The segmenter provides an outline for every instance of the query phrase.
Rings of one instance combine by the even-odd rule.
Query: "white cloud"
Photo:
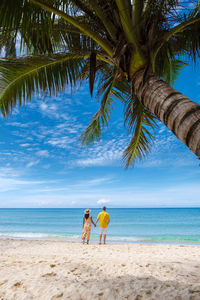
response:
[[[109,163],[110,162],[106,161],[104,157],[99,157],[101,158],[90,158],[80,159],[76,160],[75,164],[78,166],[84,167],[95,166],[101,166],[105,165]]]
[[[42,166],[44,169],[48,169],[52,166],[50,164],[47,164]]]
[[[49,106],[45,103],[43,101],[40,105],[40,109],[43,111],[46,111],[48,107]]]
[[[49,153],[48,150],[39,150],[41,151],[37,151],[36,154],[37,156],[44,157],[49,157]]]
[[[29,168],[33,166],[38,164],[40,161],[41,160],[34,160],[36,161],[32,161],[27,164],[26,167]]]
[[[34,122],[29,122],[25,123],[17,122],[7,122],[7,125],[12,126],[23,128],[27,128],[33,126],[33,125],[37,125],[39,123],[36,121]]]
[[[24,180],[20,178],[9,178],[1,177],[0,175],[0,193],[11,191],[13,190],[17,190],[21,189],[22,186],[32,186],[34,183],[34,185],[43,184],[43,182],[41,181],[30,181]]]
[[[58,108],[56,104],[54,103],[52,103],[49,107],[50,110],[52,111],[56,111]]]
[[[99,178],[88,180],[84,180],[72,185],[73,188],[83,187],[88,188],[86,187],[97,186],[103,184],[109,183],[113,182],[113,179],[110,177],[101,177],[103,178]]]
[[[108,203],[112,202],[111,201],[111,200],[106,199],[102,198],[104,199],[99,199],[97,202],[98,205],[102,205]]]
[[[24,128],[28,126],[27,125],[19,122],[8,122],[7,125],[13,126],[20,127]]]
[[[66,136],[62,136],[64,137],[53,137],[49,139],[46,143],[59,148],[67,149],[71,148],[73,143],[76,141],[77,141],[77,139],[72,137]]]
[[[8,166],[9,167],[1,167],[0,170],[0,174],[4,174],[1,176],[8,177],[17,177],[19,176],[19,172]]]
[[[15,190],[20,190],[21,188],[24,192],[26,186],[30,186],[31,187],[43,184],[46,184],[46,181],[42,181],[28,180],[23,178],[24,176],[22,178],[22,173],[24,173],[24,169],[23,171],[15,170],[14,168],[8,167],[1,167],[0,170],[0,193],[3,193]]]
[[[42,114],[49,118],[58,119],[60,118],[60,114],[58,112],[59,108],[57,104],[53,103],[48,103],[42,102],[40,105],[40,109]]]
[[[103,166],[117,164],[117,165],[121,164],[121,161],[124,149],[125,149],[128,143],[128,137],[124,138],[124,136],[119,136],[117,139],[115,138],[108,140],[110,141],[105,141],[95,142],[92,146],[85,148],[81,148],[82,150],[82,156],[81,158],[74,161],[73,161],[72,165],[77,166],[85,167],[98,166]]]
[[[20,144],[20,147],[29,147],[31,145],[27,143],[24,144]]]

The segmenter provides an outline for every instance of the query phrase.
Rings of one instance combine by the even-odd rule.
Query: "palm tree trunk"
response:
[[[200,158],[200,105],[192,101],[187,97],[180,93],[174,89],[168,84],[153,74],[146,76],[144,71],[140,69],[134,76],[133,81],[133,85],[134,91],[136,95],[143,105],[148,108],[151,112],[157,116],[177,137],[179,139],[193,152]]]

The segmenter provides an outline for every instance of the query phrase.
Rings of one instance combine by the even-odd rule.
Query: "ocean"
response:
[[[141,243],[165,243],[188,244],[200,244],[200,208],[111,208],[107,210],[110,214],[111,220],[108,230],[107,239],[108,242]],[[6,238],[45,239],[59,239],[69,241],[81,241],[82,225],[82,220],[84,212],[84,208],[76,208],[72,209],[68,208],[36,209],[23,209],[0,209],[0,238]],[[98,225],[95,229],[92,225],[91,239],[92,243],[98,240],[98,234],[99,230]],[[94,222],[101,209],[94,208],[91,212]]]

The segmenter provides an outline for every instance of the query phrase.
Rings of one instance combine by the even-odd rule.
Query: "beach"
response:
[[[200,299],[200,247],[193,245],[140,244],[116,244],[98,245],[96,242],[86,246],[76,242],[37,240],[13,239],[0,239],[0,300],[57,299],[87,300],[100,299],[137,299],[162,299],[191,300]]]

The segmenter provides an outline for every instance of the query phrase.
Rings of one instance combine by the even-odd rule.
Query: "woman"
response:
[[[84,212],[85,214],[83,218],[83,231],[82,236],[83,244],[85,244],[85,239],[87,239],[87,244],[89,244],[91,229],[91,222],[96,228],[96,226],[93,221],[92,218],[92,216],[90,214],[91,210],[90,209],[86,209]]]

